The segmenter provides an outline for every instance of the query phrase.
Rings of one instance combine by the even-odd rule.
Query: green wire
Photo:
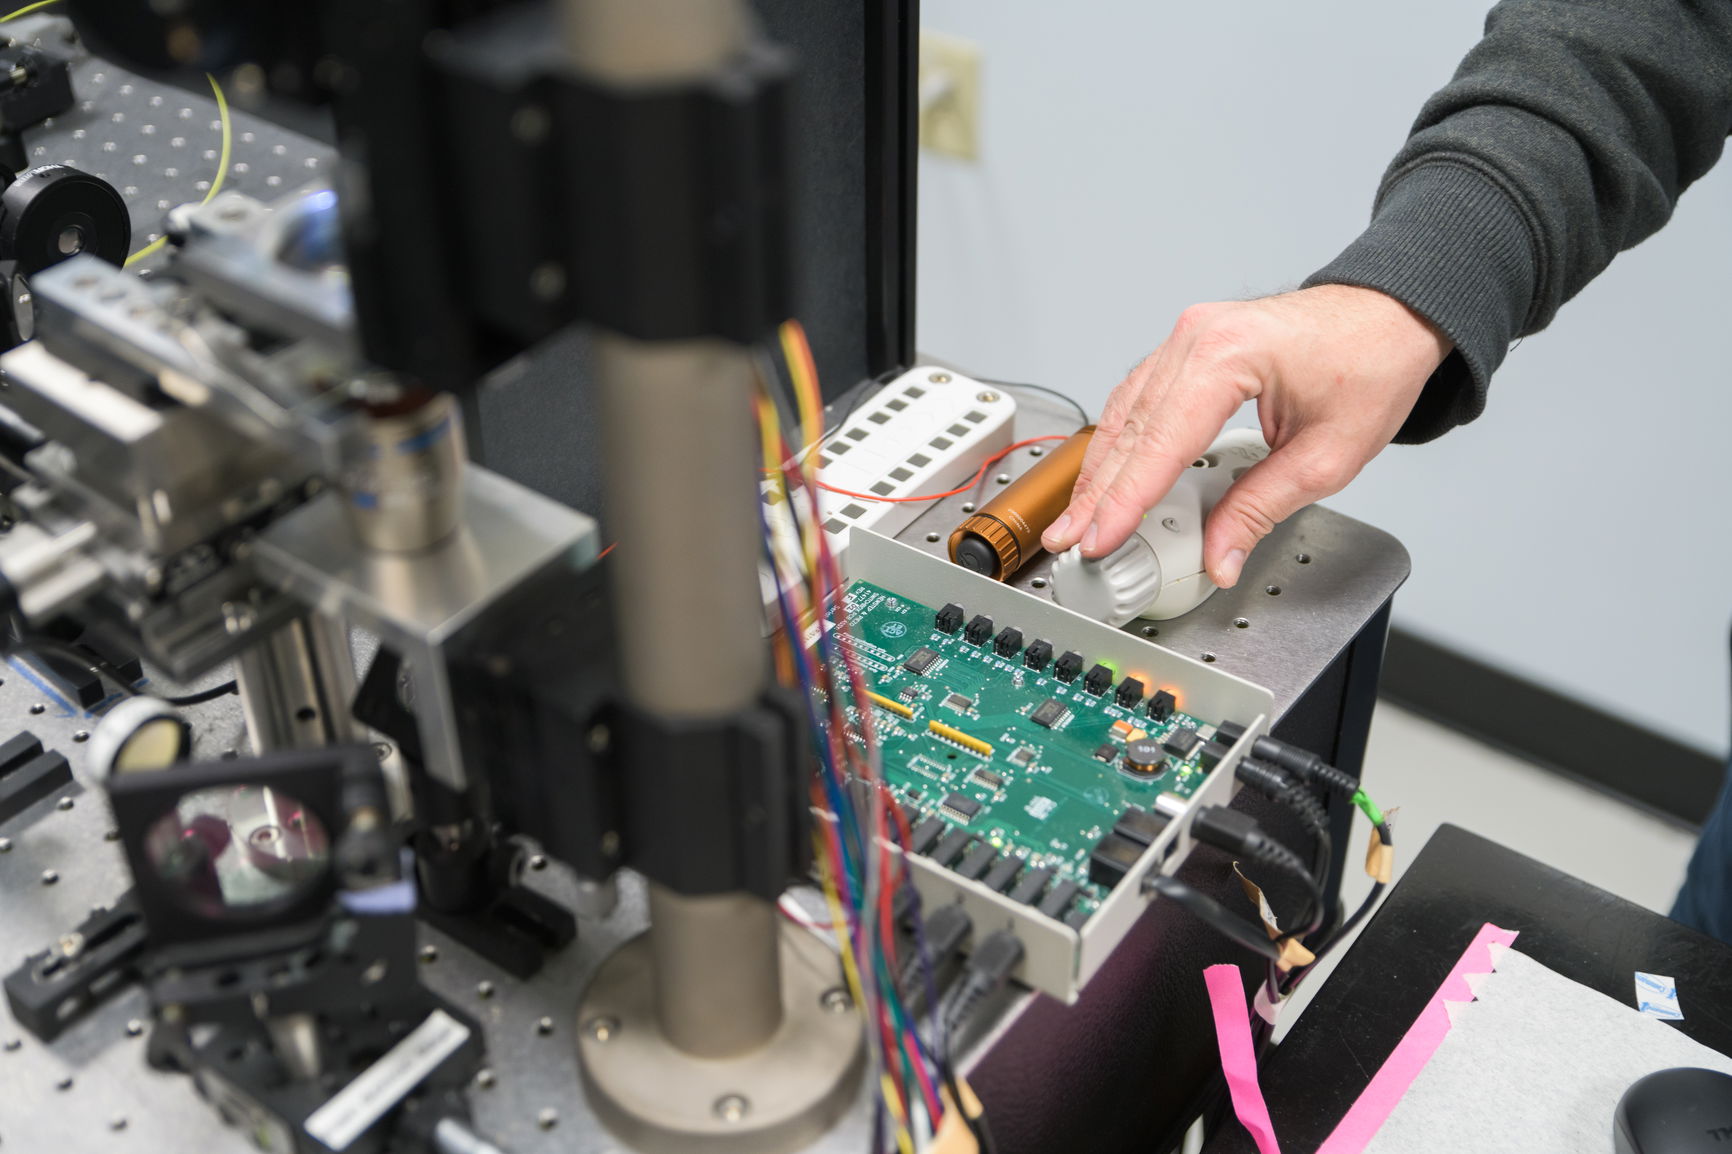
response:
[[[1385,821],[1385,816],[1379,808],[1361,788],[1353,794],[1351,800],[1364,814],[1374,826],[1382,826]]]
[[[39,0],[37,2],[29,4],[0,17],[0,24],[25,15],[58,2],[58,0]]]
[[[220,154],[216,174],[200,204],[207,204],[216,196],[223,186],[231,157],[233,132],[230,111],[224,92],[214,75],[206,74],[218,107],[221,137]],[[122,267],[129,267],[151,256],[167,244],[167,237],[166,233],[126,258]],[[43,3],[54,3],[58,0],[42,0]]]

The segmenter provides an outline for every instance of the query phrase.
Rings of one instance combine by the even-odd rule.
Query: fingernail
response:
[[[1233,586],[1238,580],[1247,556],[1246,551],[1239,549],[1233,549],[1226,554],[1220,566],[1220,580],[1216,583],[1224,588]]]
[[[1082,540],[1081,545],[1085,554],[1092,554],[1097,542],[1099,534],[1098,525],[1091,523]]]
[[[1064,539],[1064,535],[1072,520],[1070,514],[1066,512],[1050,525],[1042,537],[1043,544],[1051,551],[1057,551]]]

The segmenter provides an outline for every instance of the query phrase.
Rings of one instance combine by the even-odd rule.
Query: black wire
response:
[[[1293,975],[1286,989],[1286,996],[1290,997],[1320,960],[1348,938],[1375,907],[1387,887],[1385,883],[1377,881],[1361,904],[1347,920],[1316,949],[1313,963]],[[1388,825],[1385,821],[1376,827],[1379,836],[1387,847],[1393,844]]]
[[[238,681],[232,679],[215,687],[182,696],[165,698],[168,704],[179,707],[198,705],[225,696],[238,693]]]
[[[1086,409],[1071,396],[1055,388],[1023,382],[1011,382],[982,378],[975,378],[983,383],[1009,389],[1037,391],[1055,397],[1075,409],[1083,425],[1091,424],[1091,420]]]
[[[19,647],[42,654],[55,655],[85,667],[88,671],[101,675],[111,681],[127,696],[147,696],[146,691],[139,688],[110,662],[75,645],[53,638],[30,635],[21,639]],[[182,696],[163,698],[168,705],[179,707],[196,705],[238,692],[238,684],[234,679],[212,688]]]
[[[1164,875],[1151,875],[1144,880],[1144,888],[1174,901],[1215,930],[1272,962],[1280,960],[1280,947],[1268,937],[1260,925],[1253,927],[1249,922],[1232,914],[1222,905],[1178,879]]]

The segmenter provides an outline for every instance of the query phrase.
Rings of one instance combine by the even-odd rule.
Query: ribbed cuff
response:
[[[1454,342],[1455,350],[1436,371],[1395,440],[1406,443],[1426,442],[1481,415],[1490,378],[1529,314],[1538,277],[1538,261],[1531,232],[1516,202],[1493,180],[1467,164],[1453,160],[1429,159],[1390,180],[1381,191],[1371,225],[1337,258],[1306,280],[1304,285],[1339,284],[1375,289],[1401,301],[1439,327]]]

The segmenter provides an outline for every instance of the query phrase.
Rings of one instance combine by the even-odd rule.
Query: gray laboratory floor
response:
[[[1668,911],[1694,843],[1694,834],[1598,792],[1384,702],[1374,718],[1365,776],[1369,793],[1385,810],[1398,809],[1392,829],[1398,848],[1396,875],[1439,824],[1447,822],[1466,828],[1650,909]],[[1290,1028],[1309,992],[1319,987],[1336,958],[1326,959],[1284,1014],[1281,1026]],[[1343,900],[1351,910],[1372,885],[1362,869],[1350,869],[1343,883]],[[1363,861],[1365,824],[1358,821],[1349,853],[1351,861]]]

